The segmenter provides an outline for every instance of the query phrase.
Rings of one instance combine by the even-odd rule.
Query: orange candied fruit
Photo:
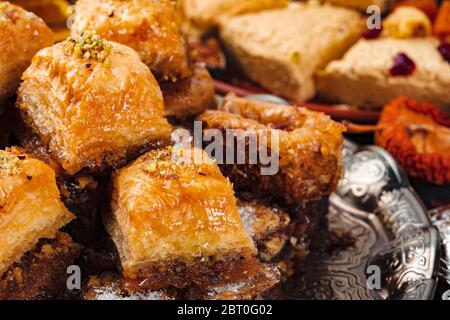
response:
[[[391,153],[404,168],[409,176],[420,179],[429,183],[439,185],[446,185],[450,184],[450,118],[443,113],[439,108],[427,103],[420,103],[416,101],[402,97],[392,101],[386,105],[382,112],[375,136],[376,143]]]
[[[438,13],[434,24],[434,28],[433,30],[434,34],[438,35],[439,36],[446,36],[450,35],[450,1],[444,1],[441,6]]]

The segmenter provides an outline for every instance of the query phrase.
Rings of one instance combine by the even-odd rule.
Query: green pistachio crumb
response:
[[[68,53],[72,53],[84,60],[88,60],[93,59],[102,62],[104,62],[108,56],[111,50],[111,48],[101,37],[94,33],[89,31],[87,31],[82,33],[80,37],[76,38],[69,38],[67,41],[66,49]]]
[[[19,171],[19,167],[20,159],[16,156],[13,154],[6,151],[1,151],[0,149],[0,176],[3,176],[17,174]]]

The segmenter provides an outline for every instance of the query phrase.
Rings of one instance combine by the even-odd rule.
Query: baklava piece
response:
[[[343,141],[343,126],[331,120],[328,116],[302,108],[249,100],[228,95],[218,110],[207,111],[197,118],[203,123],[204,136],[215,136],[215,132],[222,132],[223,159],[217,159],[225,176],[229,177],[238,191],[245,191],[252,192],[259,196],[272,198],[282,205],[294,205],[303,203],[308,201],[319,200],[330,195],[336,187],[342,172],[341,153]],[[231,164],[226,158],[230,154],[235,156]]]
[[[220,28],[220,34],[228,51],[248,77],[273,93],[293,99],[307,100],[315,96],[316,90],[314,78],[315,72],[325,67],[330,61],[341,57],[347,49],[357,41],[362,33],[364,24],[360,15],[352,10],[326,5],[322,6],[316,5],[298,4],[282,9],[269,10],[230,18],[223,21]]]
[[[19,147],[11,147],[10,150],[17,154],[26,154],[36,159],[43,161],[55,171],[57,185],[61,195],[61,199],[67,209],[77,217],[73,220],[63,229],[72,236],[75,242],[83,244],[89,243],[94,239],[97,234],[99,226],[98,208],[100,204],[100,198],[104,197],[104,187],[107,183],[107,177],[80,174],[75,176],[69,176],[55,159],[51,155],[46,147],[35,137],[31,137],[23,136],[21,140],[23,146]]]
[[[163,116],[163,97],[158,84],[148,68],[143,64],[135,51],[125,46],[104,40],[88,31],[77,38],[70,38],[63,42],[42,50],[34,58],[32,64],[23,75],[23,82],[19,90],[17,105],[26,124],[42,143],[46,145],[51,154],[61,165],[67,173],[72,175],[82,170],[97,172],[110,167],[116,167],[126,162],[127,158],[169,138],[171,127]]]
[[[10,266],[4,274],[0,276],[0,300],[47,300],[62,297],[66,292],[67,267],[73,264],[80,252],[80,246],[72,241],[71,237],[67,233],[58,232],[55,239],[42,239],[31,250],[24,254],[20,261]]]
[[[129,1],[111,0],[82,0],[77,2],[74,23],[71,29],[72,35],[76,36],[85,30],[91,30],[108,40],[115,41],[135,49],[139,54],[142,61],[155,73],[163,91],[165,106],[165,115],[174,120],[182,121],[191,116],[200,114],[215,103],[213,80],[204,66],[190,63],[187,49],[180,31],[179,18],[172,1],[138,0]]]
[[[0,296],[7,296],[11,293],[10,298],[33,295],[35,293],[20,290],[39,290],[44,287],[40,273],[51,268],[56,272],[69,257],[73,258],[75,246],[67,236],[59,236],[57,232],[75,217],[67,210],[60,199],[60,195],[57,185],[54,171],[47,165],[24,154],[18,154],[7,151],[0,151],[0,273],[1,277],[0,288]],[[39,257],[35,254],[43,251],[49,255],[44,257]],[[46,279],[53,281],[52,275],[47,275]],[[48,261],[53,261],[52,266],[47,266]],[[62,246],[64,250],[56,249]],[[21,286],[23,280],[26,285]],[[39,266],[43,267],[42,271]]]
[[[177,122],[183,121],[196,116],[208,109],[216,106],[215,93],[214,84],[210,74],[204,66],[200,64],[196,64],[194,68],[192,77],[181,79],[175,82],[168,81],[160,83],[161,89],[163,93],[165,106],[164,111],[165,116]]]
[[[0,231],[0,242],[2,246],[0,253],[0,272],[4,272],[11,264],[18,261],[25,252],[33,248],[41,238],[54,238],[58,230],[72,220],[73,216],[65,207],[60,199],[60,194],[56,184],[55,172],[46,164],[22,154],[17,155],[8,151],[0,151],[0,208],[1,216]]]
[[[53,44],[53,34],[49,27],[38,17],[32,13],[25,10],[18,6],[2,1],[0,4],[0,111],[3,100],[10,96],[14,95],[19,85],[21,75],[31,62],[32,58],[36,52],[43,48]]]
[[[113,272],[109,272],[98,276],[94,276],[90,277],[87,283],[84,287],[81,297],[82,300],[105,300],[109,301],[114,300],[174,300],[178,298],[178,293],[176,289],[164,289],[156,291],[136,292],[131,292],[127,289],[123,278],[119,275]]]
[[[202,287],[237,282],[252,276],[258,271],[260,266],[256,256],[257,252],[251,238],[246,233],[238,211],[231,183],[223,177],[217,165],[200,149],[183,146],[181,147],[169,147],[151,151],[126,167],[116,172],[113,177],[113,185],[111,213],[105,215],[105,225],[118,250],[124,275],[130,288],[135,287],[134,291],[157,290],[171,286],[179,288],[195,285]]]
[[[188,76],[190,72],[187,60],[186,49],[180,32],[179,19],[172,0],[132,0],[128,1],[116,0],[80,0],[76,2],[74,19],[71,31],[73,37],[77,37],[84,31],[91,30],[108,40],[117,42],[135,49],[139,54],[143,62],[148,65],[159,79],[175,79]]]

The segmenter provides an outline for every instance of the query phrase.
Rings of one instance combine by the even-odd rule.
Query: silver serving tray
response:
[[[391,156],[383,149],[373,146],[360,146],[346,140],[343,148],[345,173],[335,193],[331,195],[329,211],[325,226],[320,229],[304,267],[305,272],[289,281],[285,289],[286,298],[295,299],[312,299],[327,300],[331,299],[372,300],[398,299],[403,300],[423,300],[434,299],[438,278],[440,258],[440,234],[431,222],[423,204],[411,186],[405,173]],[[288,104],[278,97],[266,95],[255,95],[247,98]],[[450,277],[449,268],[441,268],[440,273]]]
[[[407,177],[391,156],[382,149],[374,146],[361,147],[346,140],[344,148],[345,175],[334,194],[330,198],[327,230],[321,230],[321,237],[348,237],[354,241],[350,244],[333,250],[317,248],[313,248],[307,260],[304,274],[292,280],[286,287],[287,298],[298,299],[341,299],[364,300],[394,299],[405,300],[423,300],[434,299],[438,276],[440,240],[439,233],[429,220],[426,210],[409,183]],[[378,285],[374,279],[378,274],[380,278]],[[319,241],[328,245],[328,241]]]
[[[439,273],[440,280],[448,290],[442,293],[442,296],[438,297],[444,300],[450,300],[450,206],[446,206],[448,207],[439,208],[429,212],[429,214],[433,223],[438,229],[440,233],[442,241],[441,244],[441,253]]]

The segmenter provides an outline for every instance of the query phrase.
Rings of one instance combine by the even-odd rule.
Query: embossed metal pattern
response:
[[[344,150],[344,162],[346,172],[337,189],[330,199],[330,208],[328,216],[328,228],[319,231],[321,239],[336,234],[353,240],[351,244],[330,249],[317,247],[313,243],[310,255],[307,259],[305,272],[287,285],[288,298],[299,299],[405,299],[433,299],[436,287],[439,258],[439,234],[429,220],[426,210],[409,184],[405,175],[392,158],[384,151],[376,147],[360,147],[346,140]],[[381,273],[379,288],[368,283],[370,275],[367,271],[369,266],[377,266]],[[317,241],[326,245],[328,241]]]
[[[450,205],[449,207],[437,209],[430,212],[430,215],[433,223],[439,230],[441,236],[442,242],[442,250],[440,262],[439,275],[442,281],[447,282],[450,286]],[[446,299],[450,299],[450,290],[446,298]]]

